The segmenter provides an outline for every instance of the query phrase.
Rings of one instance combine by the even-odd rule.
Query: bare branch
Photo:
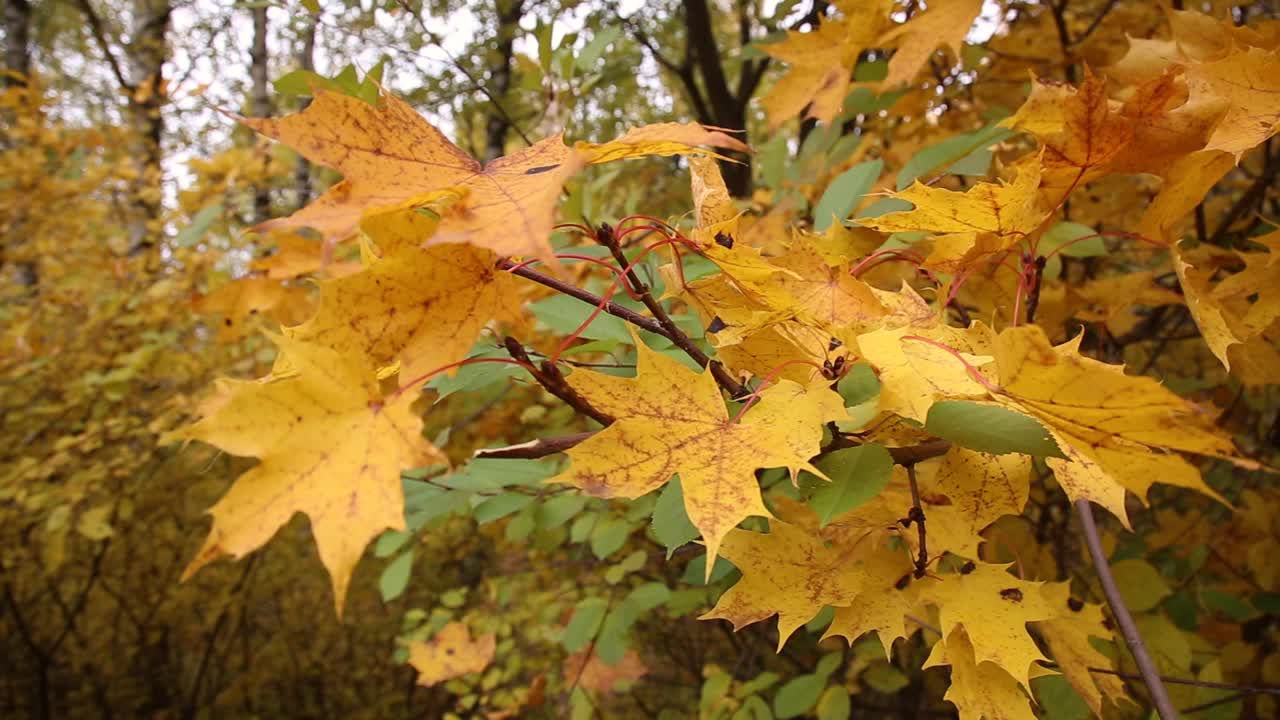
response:
[[[1119,625],[1125,642],[1134,658],[1143,681],[1147,687],[1154,705],[1162,720],[1174,720],[1179,717],[1152,659],[1117,586],[1106,559],[1089,501],[1085,499],[1079,499],[1074,504],[1080,519],[1084,537],[1101,585],[1113,614]]]

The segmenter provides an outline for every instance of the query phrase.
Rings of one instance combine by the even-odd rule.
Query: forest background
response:
[[[971,668],[997,699],[953,696],[961,669],[924,668],[947,620],[921,610],[890,657],[872,637],[824,637],[833,608],[797,618],[785,609],[699,621],[741,576],[723,559],[710,569],[675,488],[627,503],[529,489],[564,466],[562,458],[469,460],[476,450],[594,429],[549,381],[494,362],[432,380],[424,435],[446,451],[453,474],[406,471],[410,529],[379,536],[351,578],[339,619],[306,517],[298,515],[256,552],[180,579],[205,542],[209,509],[254,462],[207,445],[161,442],[204,413],[216,377],[263,377],[278,360],[271,333],[313,316],[323,284],[360,271],[363,248],[260,227],[305,207],[343,177],[234,121],[301,113],[321,91],[377,105],[381,91],[399,96],[474,158],[493,161],[556,133],[599,144],[650,123],[694,121],[735,133],[753,152],[719,141],[719,166],[679,153],[599,165],[565,182],[557,218],[590,229],[640,215],[664,219],[691,236],[705,230],[706,185],[720,174],[746,243],[783,258],[796,228],[823,247],[861,248],[845,268],[883,293],[911,282],[932,301],[937,277],[968,276],[940,310],[957,328],[978,319],[1000,328],[1034,318],[1055,344],[1079,337],[1082,354],[1149,376],[1198,405],[1233,449],[1198,459],[1193,480],[1166,461],[1134,469],[1125,501],[1132,529],[1101,512],[1097,536],[1173,701],[1188,717],[1274,717],[1280,692],[1280,493],[1270,472],[1280,435],[1275,242],[1280,31],[1274,2],[1082,0],[864,3],[730,0],[422,2],[387,0],[218,3],[201,0],[4,0],[4,81],[0,144],[0,717],[955,717],[1143,717],[1156,702],[1109,619],[1077,660],[1105,666],[1096,674],[1047,673],[1017,687]],[[1066,581],[1092,612],[1106,601],[1070,494],[1028,444],[973,437],[930,416],[932,434],[999,458],[1035,456],[1025,508],[967,526],[974,536],[915,570],[964,575],[960,558],[1015,565],[1017,580]],[[888,195],[921,182],[962,193],[1027,174],[1010,169],[1030,152],[1041,158],[1042,195],[1065,164],[1081,171],[1035,231],[1041,260],[1012,251],[1009,274],[944,253],[946,228],[878,221],[911,206]],[[1249,90],[1197,119],[1201,145],[1154,144],[1128,166],[1069,148],[1072,128],[1102,126],[1149,76],[1133,48],[1194,68],[1240,54]],[[521,290],[522,316],[489,324],[471,355],[515,357],[496,328],[518,328],[533,357],[550,355],[585,322],[571,365],[628,374],[637,363],[634,337],[613,314],[590,321],[592,305],[532,285]],[[849,512],[917,467],[899,453],[879,471],[820,463],[847,494],[834,500],[805,478],[797,498],[821,513]],[[854,413],[890,411],[888,364],[822,367]],[[666,305],[696,346],[733,366],[720,316],[682,295]],[[410,648],[440,648],[461,625],[492,646],[457,645],[483,662],[428,683]],[[597,294],[608,282],[606,247],[566,271]],[[1157,127],[1198,92],[1194,85],[1134,123]],[[760,474],[781,517],[789,499],[780,475]],[[780,650],[774,621],[745,624],[778,613],[799,628]],[[648,284],[673,283],[654,256],[638,269]],[[1086,117],[1038,115],[1028,96]],[[715,271],[707,262],[687,268],[690,283]],[[926,516],[952,503],[926,492]],[[954,11],[950,23],[903,27]],[[900,543],[914,543],[905,504]],[[1174,255],[1183,237],[1199,254]],[[558,249],[580,240],[558,232]],[[1052,629],[1033,638],[1051,649]]]

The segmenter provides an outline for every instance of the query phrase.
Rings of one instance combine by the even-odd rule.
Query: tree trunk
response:
[[[709,116],[699,121],[746,134],[746,107],[750,99],[750,91],[743,98],[731,91],[720,58],[720,50],[714,34],[713,20],[706,0],[683,0],[689,56],[702,80],[702,87],[706,95],[705,104]],[[736,197],[750,196],[752,188],[752,171],[750,154],[731,152],[727,154],[738,162],[720,162],[727,189]]]
[[[297,51],[296,59],[300,69],[307,71],[314,71],[314,51],[317,28],[317,22],[315,16],[310,16],[305,22],[301,37],[301,44]],[[299,154],[294,172],[294,184],[296,195],[295,203],[298,210],[304,207],[310,200],[313,192],[311,174],[311,163]],[[305,110],[310,103],[310,98],[303,97],[299,105],[299,111]]]
[[[4,11],[5,45],[5,75],[0,78],[0,87],[25,87],[30,71],[30,41],[31,7],[27,0],[7,0]],[[38,283],[38,272],[36,264],[30,261],[13,261],[14,280],[20,286],[31,288]],[[6,265],[9,248],[5,246],[10,242],[18,242],[19,234],[10,234],[0,246],[0,270]],[[26,210],[22,210],[19,217],[11,218],[10,229],[21,227]],[[0,136],[0,142],[6,147],[10,142],[7,137]],[[1,118],[7,123],[12,117]]]
[[[519,30],[519,23],[523,13],[523,0],[498,0],[497,9],[498,20],[497,37],[497,56],[489,74],[490,89],[495,104],[503,102],[510,88],[514,53],[514,40]],[[510,118],[503,107],[496,107],[489,113],[486,124],[485,162],[504,156],[506,137],[511,128]],[[504,2],[511,3],[504,9]]]
[[[12,73],[17,73],[18,77],[7,74],[0,82],[0,86],[8,86],[16,84],[25,84],[26,78],[30,71],[30,37],[31,7],[28,0],[7,0],[4,12],[5,42],[5,69]]]
[[[253,26],[254,30],[250,58],[251,95],[250,100],[250,113],[256,117],[267,117],[271,115],[272,109],[268,86],[268,62],[267,37],[268,31],[267,8],[264,4],[252,7]],[[255,189],[253,208],[255,224],[266,222],[271,216],[270,186],[263,184]],[[269,154],[263,160],[264,164],[269,163]]]
[[[169,28],[172,10],[169,0],[134,0],[131,41],[126,48],[130,69],[132,90],[128,106],[130,123],[137,136],[137,151],[134,156],[139,170],[139,184],[135,191],[135,216],[129,223],[131,253],[148,253],[148,267],[153,267],[158,257],[158,240],[162,231],[160,224],[163,206],[162,140],[165,125],[162,110],[168,98],[162,69],[168,55],[167,32]]]

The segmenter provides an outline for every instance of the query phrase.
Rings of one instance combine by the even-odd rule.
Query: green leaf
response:
[[[1060,276],[1062,264],[1061,256],[1082,258],[1106,255],[1106,246],[1102,239],[1092,227],[1072,222],[1059,222],[1050,228],[1041,238],[1037,246],[1041,255],[1048,258],[1044,271],[1045,276],[1055,278]]]
[[[528,306],[536,318],[550,329],[561,334],[568,334],[576,330],[595,310],[594,306],[566,295],[558,294],[533,303]],[[625,321],[601,311],[583,331],[579,336],[588,339],[605,339],[629,344],[632,340]]]
[[[221,202],[215,202],[204,207],[196,213],[191,222],[176,235],[174,242],[179,247],[191,247],[198,243],[203,238],[211,224],[222,214],[223,208]]]
[[[787,139],[783,134],[779,134],[759,148],[759,165],[761,169],[763,184],[767,187],[775,190],[779,189],[785,176],[786,166],[790,158],[790,149],[787,143]]]
[[[411,573],[414,556],[414,550],[411,548],[397,557],[384,568],[379,580],[379,589],[384,602],[388,602],[400,596],[406,589]]]
[[[510,378],[522,375],[526,372],[523,368],[506,363],[485,362],[467,365],[460,368],[452,375],[442,374],[435,377],[426,384],[427,388],[435,390],[437,394],[436,402],[456,392],[475,392],[501,383],[505,385]],[[497,358],[510,359],[509,354],[503,349],[492,347],[492,342],[488,342],[468,355],[468,359],[477,358]]]
[[[1089,707],[1070,685],[1062,675],[1041,676],[1032,680],[1032,690],[1039,705],[1045,712],[1045,720],[1085,720],[1094,716]]]
[[[817,720],[847,720],[851,715],[852,705],[848,690],[840,686],[833,686],[826,689],[819,700],[816,710]]]
[[[294,70],[276,79],[273,84],[277,93],[300,96],[311,96],[316,88],[338,92],[342,92],[336,83],[314,72],[305,70]]]
[[[520,493],[504,493],[487,498],[476,506],[472,513],[478,524],[486,524],[516,512],[528,505],[534,500],[533,496]]]
[[[382,558],[388,557],[397,552],[409,539],[413,537],[413,533],[392,530],[388,530],[381,535],[376,542],[374,551],[375,557]]]
[[[580,512],[585,507],[587,500],[585,496],[575,493],[565,493],[556,496],[538,506],[535,512],[535,518],[537,526],[542,529],[549,529],[561,526]]]
[[[575,652],[585,646],[595,637],[601,626],[607,607],[607,601],[603,598],[591,597],[580,601],[577,605],[573,616],[560,637],[560,643],[570,653]]]
[[[1206,608],[1223,614],[1233,621],[1242,622],[1257,615],[1257,611],[1245,601],[1234,595],[1214,590],[1203,590],[1200,595],[1202,603]]]
[[[747,697],[731,717],[731,720],[772,720],[773,715],[766,701],[758,695],[752,695]]]
[[[860,681],[875,691],[886,694],[893,694],[910,684],[910,680],[898,668],[882,659],[872,663],[859,677]]]
[[[1158,571],[1150,563],[1140,559],[1130,559],[1114,563],[1111,568],[1113,575],[1128,608],[1134,612],[1144,612],[1157,606],[1165,598],[1171,595],[1172,591]]]
[[[813,674],[826,678],[838,669],[844,657],[844,652],[841,650],[824,654],[815,667]]]
[[[1036,419],[998,406],[964,401],[940,401],[931,407],[926,420],[925,431],[969,449],[992,454],[1021,453],[1038,457],[1065,457],[1046,429]]]
[[[457,472],[436,479],[434,484],[456,490],[489,491],[510,487],[526,487],[536,485],[555,473],[555,463],[542,460],[481,459],[473,460]]]
[[[847,218],[863,197],[870,189],[883,170],[883,162],[878,159],[858,164],[843,173],[830,183],[814,210],[814,229],[818,232],[823,232],[835,222],[840,222]]]
[[[777,718],[781,719],[797,717],[806,713],[813,708],[826,685],[827,677],[809,674],[796,677],[789,681],[780,688],[774,700],[774,710]]]
[[[534,515],[536,509],[531,506],[527,506],[518,513],[506,525],[504,536],[509,542],[517,542],[526,539],[537,527]]]
[[[621,661],[628,645],[627,639],[630,629],[641,616],[665,602],[670,596],[670,591],[665,584],[654,582],[637,587],[605,618],[597,638],[596,653],[606,664],[614,665]]]
[[[595,34],[575,59],[576,68],[584,72],[593,69],[596,63],[610,44],[614,43],[621,36],[621,28],[617,26],[608,26]]]
[[[1061,248],[1060,253],[1070,257],[1096,257],[1105,255],[1108,251],[1103,240],[1093,228],[1079,223],[1064,221],[1051,226],[1041,238],[1038,247],[1044,255]]]
[[[593,554],[599,559],[603,560],[624,545],[632,529],[631,525],[619,518],[607,518],[601,522],[598,522],[591,532],[590,539],[590,546]]]
[[[897,190],[903,190],[919,177],[927,178],[946,172],[961,175],[987,175],[992,155],[989,147],[1009,137],[1014,133],[1003,127],[990,125],[979,130],[955,136],[930,146],[917,153],[902,167],[896,179]]]
[[[860,362],[850,367],[845,376],[841,378],[837,385],[837,390],[844,400],[846,405],[850,407],[862,404],[875,398],[880,392],[881,384],[876,374],[870,365],[864,362]]]
[[[820,526],[824,527],[835,518],[857,507],[878,495],[888,483],[892,475],[893,460],[888,451],[881,445],[870,444],[833,451],[823,457],[814,465],[830,478],[831,482],[821,484],[808,503],[819,517]]]
[[[890,213],[913,209],[913,204],[899,198],[891,197],[886,197],[876,201],[862,210],[857,216],[857,218],[869,218],[878,217]]]
[[[655,505],[652,517],[652,529],[657,540],[667,548],[668,560],[676,549],[690,542],[699,536],[699,532],[689,519],[685,508],[682,487],[678,478],[673,478],[662,490]]]

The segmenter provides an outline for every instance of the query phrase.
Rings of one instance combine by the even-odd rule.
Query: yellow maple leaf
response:
[[[463,207],[441,220],[434,242],[468,242],[506,256],[532,256],[555,262],[548,242],[562,185],[585,165],[652,154],[666,155],[694,150],[687,140],[743,150],[742,143],[724,134],[694,125],[667,124],[634,130],[611,143],[566,146],[558,135],[483,165],[455,145],[400,98],[385,93],[376,106],[339,93],[317,90],[313,101],[304,111],[281,118],[241,118],[241,122],[266,136],[285,142],[312,161],[343,172],[345,179],[303,209],[286,218],[269,221],[262,228],[314,227],[333,241],[352,235],[365,208],[397,206],[409,199],[440,190],[464,195]]]
[[[368,542],[385,530],[405,527],[400,471],[431,463],[447,463],[443,455],[421,437],[422,419],[410,410],[415,394],[383,398],[371,363],[363,356],[280,337],[274,338],[294,371],[292,376],[255,381],[220,380],[217,393],[202,405],[202,420],[162,437],[162,442],[196,439],[235,455],[258,457],[263,462],[241,476],[210,511],[215,521],[208,537],[183,574],[184,579],[223,554],[238,558],[261,546],[298,511],[308,514],[320,557],[331,577],[336,607],[340,615],[351,575]]]
[[[1069,610],[1053,606],[1043,595],[1041,589],[1043,583],[1021,580],[1007,572],[1008,565],[977,563],[970,572],[945,575],[922,584],[921,599],[937,605],[944,642],[949,644],[957,628],[963,628],[972,646],[975,663],[991,662],[997,665],[1025,687],[1029,688],[1032,666],[1036,662],[1047,662],[1027,630],[1026,623],[1048,620]]]
[[[892,89],[903,83],[910,82],[927,62],[937,48],[942,45],[948,45],[956,56],[960,56],[963,41],[983,5],[982,0],[936,0],[929,4],[924,12],[918,14],[906,23],[891,30],[882,39],[883,45],[896,42],[897,50],[889,61],[887,74],[880,86],[884,89]]]
[[[998,336],[993,350],[1001,389],[993,398],[1041,421],[1067,457],[1046,459],[1071,499],[1085,498],[1101,504],[1127,524],[1124,497],[1125,487],[1144,493],[1151,480],[1142,481],[1141,464],[1134,465],[1135,454],[1157,463],[1153,450],[1174,450],[1228,458],[1235,457],[1234,446],[1213,427],[1211,416],[1170,391],[1151,378],[1125,375],[1122,366],[1109,365],[1079,355],[1079,339],[1054,348],[1037,325],[1008,328]],[[1202,492],[1214,495],[1202,481],[1197,482],[1183,469],[1176,484],[1189,485]],[[1161,467],[1173,467],[1167,460]]]
[[[970,532],[975,535],[1004,515],[1016,515],[1022,512],[1030,493],[1031,457],[1014,453],[996,455],[970,450],[957,445],[951,447],[943,458],[932,483],[935,491],[945,494],[956,514],[968,521]]]
[[[984,396],[988,389],[975,379],[970,369],[959,363],[951,350],[974,350],[965,331],[939,325],[930,328],[906,327],[874,331],[857,336],[859,352],[877,371],[881,379],[880,409],[924,423],[930,407],[939,399]],[[990,356],[960,352],[970,367],[977,368],[990,362]]]
[[[830,637],[844,637],[851,643],[866,633],[874,630],[887,659],[891,657],[892,644],[898,639],[907,637],[905,618],[918,604],[917,583],[902,585],[913,569],[912,561],[900,550],[881,544],[871,544],[859,553],[861,561],[859,567],[862,580],[853,599],[836,607],[832,621],[822,639]]]
[[[1263,334],[1270,322],[1261,324],[1280,313],[1280,298],[1273,292],[1276,286],[1272,279],[1277,271],[1274,258],[1280,256],[1275,248],[1278,232],[1256,240],[1266,242],[1269,249],[1265,259],[1251,252],[1252,258],[1246,258],[1246,271],[1223,280],[1216,288],[1210,283],[1215,271],[1212,267],[1198,267],[1187,261],[1185,250],[1175,244],[1173,263],[1191,314],[1209,348],[1228,370],[1249,385],[1280,383],[1280,354],[1271,340]],[[1257,300],[1250,304],[1247,299],[1257,292]]]
[[[923,667],[927,668],[942,665],[951,665],[951,683],[944,699],[955,705],[962,720],[1034,720],[1036,716],[1027,697],[1018,686],[1018,681],[996,663],[977,660],[972,642],[965,630],[956,630],[943,640],[936,643]]]
[[[446,245],[427,248],[405,247],[373,262],[364,271],[341,279],[320,282],[321,296],[316,314],[304,324],[284,329],[285,334],[299,340],[325,345],[342,353],[368,357],[379,369],[399,360],[401,377],[406,381],[464,358],[486,323],[497,316],[508,322],[517,320],[520,306],[513,275],[497,269],[493,252],[465,245]]]
[[[742,578],[721,596],[714,608],[698,619],[728,619],[736,629],[778,615],[779,652],[793,632],[813,618],[824,607],[849,605],[865,587],[867,578],[862,568],[846,555],[824,545],[823,538],[814,531],[774,520],[767,534],[735,529],[726,534],[720,549],[722,556],[734,564],[742,574]],[[879,594],[893,587],[890,583],[876,589]]]
[[[493,659],[496,647],[496,635],[489,634],[472,639],[465,623],[455,621],[447,624],[427,642],[412,642],[409,647],[409,664],[418,671],[417,684],[429,686],[471,673],[477,673],[485,669]]]
[[[1084,183],[1097,174],[1133,140],[1134,123],[1116,111],[1120,104],[1111,102],[1107,94],[1105,80],[1095,75],[1086,67],[1085,77],[1079,87],[1075,88],[1033,77],[1032,92],[1016,114],[1000,123],[1011,128],[1027,131],[1036,136],[1045,151],[1040,159],[1043,179],[1051,185],[1069,187]]]
[[[253,262],[252,269],[266,272],[268,278],[275,280],[289,279],[321,271],[331,277],[341,277],[359,270],[359,265],[347,262],[333,262],[328,256],[328,249],[323,242],[309,239],[296,232],[275,234],[276,251],[271,255]]]
[[[709,575],[723,537],[747,516],[768,516],[754,471],[759,468],[787,467],[794,474],[803,469],[822,476],[807,460],[819,453],[823,423],[847,416],[841,397],[820,383],[807,387],[783,379],[760,393],[759,399],[738,422],[731,421],[717,384],[709,372],[696,373],[674,360],[650,349],[637,339],[638,364],[636,378],[625,378],[579,370],[569,376],[568,383],[594,406],[618,420],[568,452],[572,462],[566,471],[547,481],[575,486],[594,496],[637,498],[662,486],[678,472],[689,518],[702,535],[708,551],[707,570]]]
[[[223,342],[231,342],[240,339],[250,329],[252,321],[265,316],[282,323],[296,323],[307,317],[313,308],[308,289],[266,277],[244,277],[225,283],[212,292],[193,300],[193,309],[200,313],[215,313],[221,315],[218,339]]]
[[[1187,69],[1188,82],[1193,95],[1200,94],[1227,101],[1227,113],[1215,127],[1205,149],[1230,152],[1238,161],[1241,155],[1276,134],[1280,120],[1280,79],[1275,72],[1280,56],[1276,51],[1253,47],[1213,62],[1192,64]]]
[[[1107,670],[1114,669],[1111,659],[1096,649],[1090,642],[1090,637],[1112,641],[1113,635],[1106,627],[1101,605],[1070,599],[1069,585],[1065,583],[1046,583],[1041,589],[1049,602],[1068,609],[1055,618],[1037,623],[1036,628],[1048,645],[1056,664],[1067,680],[1098,717],[1102,717],[1103,698],[1108,699],[1114,703],[1128,698],[1123,681],[1117,675],[1101,672],[1091,672],[1092,667]]]
[[[924,185],[918,181],[892,197],[910,202],[915,206],[912,210],[895,212],[858,221],[864,226],[890,233],[920,231],[951,237],[946,255],[950,258],[962,258],[983,239],[988,240],[977,248],[979,255],[988,255],[1017,245],[1039,229],[1049,213],[1042,206],[1037,190],[1040,180],[1039,165],[1029,163],[1023,165],[1012,184],[979,182],[963,193]]]
[[[773,129],[797,116],[808,107],[807,115],[829,124],[841,110],[859,54],[873,43],[888,20],[892,0],[843,0],[835,4],[841,13],[841,18],[826,18],[811,32],[788,31],[785,40],[760,47],[766,54],[789,65],[787,72],[765,95],[762,101]]]
[[[1180,234],[1179,221],[1183,220],[1203,199],[1209,191],[1234,165],[1231,155],[1222,151],[1205,150],[1185,155],[1174,161],[1167,170],[1167,178],[1162,185],[1160,191],[1147,207],[1138,225],[1138,234],[1155,242],[1173,243]]]

